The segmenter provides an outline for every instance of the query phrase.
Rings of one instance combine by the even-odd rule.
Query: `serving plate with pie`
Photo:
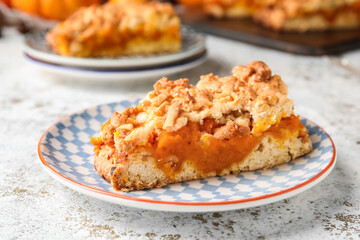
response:
[[[46,71],[72,78],[80,78],[88,80],[144,80],[171,74],[190,69],[199,65],[206,59],[205,37],[188,26],[182,25],[180,19],[171,3],[151,2],[110,2],[100,5],[94,5],[80,9],[51,29],[31,33],[25,38],[24,46],[25,58],[39,68]]]
[[[210,74],[202,76],[196,86],[191,85],[186,78],[171,81],[165,77],[156,82],[152,90],[143,101],[127,101],[102,105],[84,110],[64,118],[47,130],[39,142],[39,156],[45,169],[67,186],[89,195],[128,206],[157,210],[174,211],[218,211],[262,205],[292,196],[309,188],[322,180],[333,168],[336,158],[335,147],[330,137],[316,124],[293,113],[293,101],[287,97],[287,88],[279,75],[273,75],[267,65],[259,61],[255,61],[245,66],[241,65],[234,67],[232,76],[220,77]]]
[[[97,134],[102,123],[106,121],[115,111],[121,112],[128,107],[136,105],[140,100],[127,100],[123,101],[91,107],[65,117],[51,126],[43,135],[39,141],[38,152],[42,165],[48,173],[61,183],[74,190],[96,198],[126,206],[153,210],[183,212],[198,212],[221,211],[252,207],[271,203],[294,196],[314,186],[324,179],[333,169],[336,159],[336,151],[333,141],[325,131],[315,123],[302,117],[301,121],[306,127],[314,149],[311,153],[290,162],[271,169],[248,172],[220,177],[214,177],[203,180],[196,180],[185,183],[179,183],[155,189],[126,192],[119,192],[113,189],[112,185],[103,179],[94,168],[93,147],[89,141],[90,137]]]
[[[133,56],[128,56],[109,58],[83,58],[66,56],[62,56],[56,53],[47,43],[45,37],[48,31],[49,30],[45,30],[31,33],[27,35],[24,44],[24,50],[25,54],[38,61],[46,62],[50,64],[71,67],[90,69],[123,69],[149,68],[157,66],[166,65],[173,63],[177,63],[192,58],[201,53],[206,49],[205,42],[205,36],[189,27],[183,25],[181,29],[182,35],[182,44],[179,52],[159,54],[144,56],[139,55]]]

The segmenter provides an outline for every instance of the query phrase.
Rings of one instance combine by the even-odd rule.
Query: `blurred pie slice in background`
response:
[[[307,31],[322,31],[330,29],[346,29],[355,28],[360,26],[360,0],[271,0],[203,0],[203,9],[208,15],[217,18],[240,18],[251,17],[257,22],[273,30],[296,31],[302,32]]]
[[[147,55],[170,52],[176,52],[180,50],[181,46],[181,27],[180,20],[173,7],[170,3],[150,2],[120,1],[122,2],[109,2],[100,6],[96,5],[81,9],[75,13],[66,20],[60,23],[48,33],[47,40],[50,46],[59,54],[64,56],[81,57],[110,57],[134,55]]]

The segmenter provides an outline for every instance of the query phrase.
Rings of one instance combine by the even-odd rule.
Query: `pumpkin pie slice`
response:
[[[180,20],[171,4],[167,3],[153,2],[140,2],[122,1],[118,3],[114,2],[109,2],[103,5],[95,5],[81,9],[56,26],[47,34],[46,39],[49,45],[59,54],[64,56],[79,57],[112,57],[134,55],[146,55],[180,51],[181,44],[181,27]]]
[[[273,75],[267,65],[257,60],[245,66],[234,67],[232,76],[220,77],[210,74],[202,76],[196,86],[190,85],[188,78],[171,81],[164,77],[155,83],[154,88],[138,106],[130,107],[121,113],[115,112],[109,120],[103,124],[99,135],[90,139],[95,148],[95,168],[102,177],[112,184],[114,189],[122,191],[159,187],[169,184],[214,176],[219,176],[246,171],[270,168],[287,162],[311,151],[312,145],[305,127],[293,112],[293,101],[287,97],[287,87],[278,75]]]

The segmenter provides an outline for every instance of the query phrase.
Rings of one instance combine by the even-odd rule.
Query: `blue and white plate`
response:
[[[192,57],[205,50],[205,36],[198,32],[187,26],[182,26],[181,32],[182,34],[182,46],[179,52],[144,56],[128,56],[112,58],[82,58],[62,56],[55,53],[47,43],[45,37],[47,33],[47,30],[32,32],[26,36],[24,44],[24,52],[32,58],[35,59],[52,64],[74,67],[81,68],[106,69],[120,69],[141,68],[159,66],[181,61]]]
[[[90,137],[98,134],[101,124],[108,120],[114,111],[120,112],[130,106],[138,104],[138,100],[134,101],[125,101],[101,105],[83,110],[65,117],[54,124],[44,133],[39,142],[38,153],[42,164],[48,173],[65,185],[79,192],[107,201],[127,206],[146,209],[165,211],[188,212],[198,212],[221,211],[252,207],[270,203],[291,197],[310,188],[318,183],[326,177],[334,167],[336,159],[336,152],[334,144],[329,135],[317,125],[308,119],[300,119],[307,128],[312,141],[314,150],[310,153],[291,162],[271,169],[241,173],[237,175],[211,178],[166,186],[161,188],[124,193],[113,190],[112,186],[98,175],[93,166],[93,147],[90,143]]]

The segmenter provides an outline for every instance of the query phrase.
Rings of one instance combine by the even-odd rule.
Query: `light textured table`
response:
[[[360,239],[360,76],[335,64],[328,57],[315,57],[299,56],[261,48],[242,43],[209,36],[207,43],[209,54],[209,60],[196,69],[179,74],[170,78],[189,77],[192,83],[196,83],[199,75],[211,72],[222,76],[230,73],[232,67],[239,64],[246,64],[254,60],[262,60],[269,64],[274,73],[281,75],[289,88],[289,96],[296,101],[295,109],[297,113],[307,117],[324,127],[334,139],[338,152],[338,159],[335,169],[325,180],[311,189],[292,198],[264,206],[227,212],[207,213],[169,213],[135,209],[105,202],[86,196],[63,186],[44,171],[39,162],[36,151],[38,141],[43,132],[54,122],[63,116],[86,107],[133,97],[141,97],[152,88],[153,82],[133,83],[91,83],[70,79],[64,79],[40,72],[27,63],[23,57],[21,47],[22,37],[12,30],[6,29],[0,41],[0,239],[113,239],[117,238],[130,239],[302,239]],[[343,55],[355,69],[360,69],[360,50]]]

